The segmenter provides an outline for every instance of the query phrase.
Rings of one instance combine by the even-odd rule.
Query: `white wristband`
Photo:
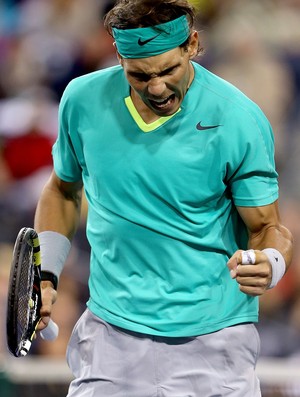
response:
[[[276,286],[280,280],[281,280],[284,275],[286,270],[286,266],[285,261],[281,253],[277,250],[273,248],[267,248],[262,250],[268,258],[269,261],[272,267],[272,278],[270,286],[268,288],[270,289]]]
[[[41,270],[53,273],[58,279],[63,269],[66,260],[70,251],[71,245],[69,239],[65,236],[57,232],[51,231],[45,231],[38,234],[40,243],[41,251]]]

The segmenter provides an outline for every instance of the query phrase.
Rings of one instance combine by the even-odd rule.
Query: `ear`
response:
[[[195,57],[198,53],[199,41],[199,36],[197,31],[195,30],[191,33],[190,37],[189,48],[188,46],[189,58],[191,59]]]
[[[116,44],[114,41],[113,45],[115,49],[117,57],[119,63],[123,66],[123,59],[122,57],[119,53],[116,46]]]

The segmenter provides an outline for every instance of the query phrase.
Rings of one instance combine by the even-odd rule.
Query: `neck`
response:
[[[160,117],[151,110],[143,101],[136,91],[134,91],[131,87],[131,98],[134,105],[139,114],[145,123],[149,124],[159,119]]]

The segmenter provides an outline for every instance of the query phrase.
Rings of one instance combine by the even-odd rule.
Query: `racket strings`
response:
[[[41,303],[40,284],[40,249],[38,237],[36,231],[30,228],[23,228],[20,231],[16,240],[13,255],[9,285],[7,312],[7,341],[10,352],[17,357],[23,356],[28,353],[39,319],[39,315]]]
[[[34,272],[33,274],[32,257],[32,251],[29,246],[25,246],[22,258],[22,262],[21,266],[19,287],[18,300],[18,306],[17,304],[18,311],[17,315],[18,321],[17,327],[18,331],[18,341],[22,341],[26,336],[27,331],[33,320],[32,317],[33,317],[34,309],[33,311],[34,302],[32,302],[33,282]]]

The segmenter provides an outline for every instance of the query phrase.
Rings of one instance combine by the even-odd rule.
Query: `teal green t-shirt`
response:
[[[117,66],[92,73],[73,80],[66,89],[61,101],[59,116],[60,121],[59,136],[53,148],[54,165],[57,176],[66,181],[83,180],[88,204],[87,236],[91,246],[91,257],[89,282],[90,296],[88,306],[94,314],[115,325],[138,332],[169,336],[188,336],[204,334],[238,323],[258,321],[258,299],[240,292],[236,281],[231,279],[226,263],[235,251],[247,248],[247,232],[235,206],[264,206],[278,199],[278,187],[273,155],[274,145],[271,127],[260,109],[236,88],[194,62],[195,78],[178,112],[170,117],[162,118],[151,124],[146,124],[138,114],[130,98],[130,89],[121,67]]]

